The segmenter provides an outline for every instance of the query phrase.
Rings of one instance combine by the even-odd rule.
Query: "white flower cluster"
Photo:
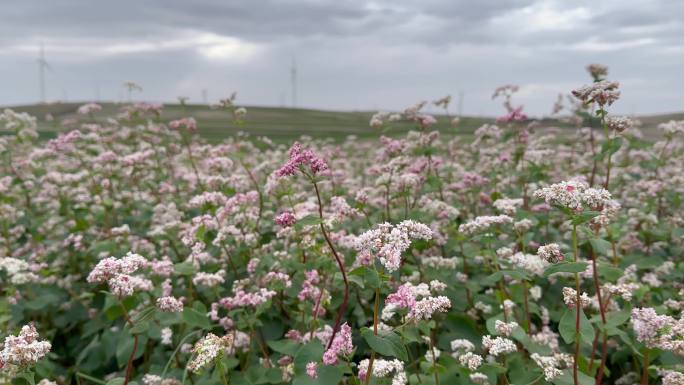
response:
[[[151,280],[138,276],[130,275],[142,268],[149,266],[149,262],[143,256],[130,252],[120,259],[113,257],[106,258],[100,261],[90,273],[86,280],[91,283],[108,283],[110,289],[112,293],[120,297],[125,297],[131,295],[136,290],[147,291],[151,290],[153,286]]]
[[[463,339],[458,339],[451,341],[452,356],[460,361],[460,365],[468,367],[472,371],[476,370],[483,363],[483,358],[479,355],[472,353],[475,348],[474,344],[467,340]]]
[[[432,257],[422,257],[421,261],[423,265],[434,268],[443,269],[455,270],[459,262],[459,259],[455,257],[450,258],[446,258],[438,256],[434,256]]]
[[[576,306],[577,300],[577,292],[575,289],[568,287],[564,287],[562,290],[563,298],[564,302],[568,307],[573,308]],[[591,303],[591,299],[586,292],[582,292],[580,296],[580,300],[582,308],[587,307]]]
[[[29,324],[22,327],[18,336],[6,336],[3,349],[0,353],[0,368],[13,372],[27,366],[35,363],[49,352],[51,348],[51,342],[38,340],[39,335],[33,325]]]
[[[658,124],[658,128],[664,131],[666,135],[671,136],[678,133],[684,133],[684,120],[677,121],[673,120],[667,121],[669,122]]]
[[[537,255],[544,260],[550,263],[556,263],[564,260],[564,256],[562,253],[559,245],[555,243],[551,243],[549,244],[540,246],[537,251]]]
[[[438,296],[436,297],[428,297],[416,302],[415,306],[410,311],[407,316],[407,321],[417,322],[421,320],[430,320],[435,312],[446,312],[451,306],[450,300],[445,296]]]
[[[381,378],[389,377],[393,373],[391,385],[405,385],[409,382],[405,371],[403,362],[402,362],[397,359],[391,360],[377,359],[373,361],[372,373],[372,377]],[[359,378],[363,380],[366,378],[369,364],[369,359],[360,360],[358,367],[359,371]]]
[[[189,370],[196,373],[204,367],[214,361],[218,357],[227,349],[233,346],[233,335],[229,334],[222,337],[219,337],[209,332],[204,338],[197,342],[193,349],[193,353],[195,353],[195,357],[188,365]]]
[[[585,104],[597,103],[601,106],[611,105],[615,101],[620,98],[619,83],[614,81],[601,80],[572,91],[572,94],[579,99]]]
[[[221,270],[219,272],[213,273],[198,272],[193,278],[193,283],[197,286],[202,286],[211,288],[223,283],[224,283],[225,271]]]
[[[512,218],[506,215],[499,215],[497,216],[480,216],[470,221],[459,226],[459,232],[470,235],[486,231],[493,226],[497,225],[508,224],[513,222]]]
[[[517,347],[513,341],[507,338],[499,337],[493,338],[489,335],[482,336],[482,344],[484,349],[488,351],[490,355],[496,357],[502,354],[511,353],[517,351]]]
[[[40,277],[32,271],[29,263],[20,259],[9,257],[0,258],[0,270],[5,270],[11,283],[15,285],[19,285],[39,281]]]
[[[510,337],[513,332],[514,331],[519,327],[518,323],[514,321],[507,323],[500,320],[496,320],[495,323],[495,329],[498,334],[508,337]]]
[[[498,210],[504,214],[509,215],[514,215],[518,208],[523,205],[523,199],[520,198],[516,199],[501,198],[493,202],[493,206]]]
[[[356,238],[354,247],[358,251],[357,264],[367,265],[373,263],[373,255],[377,256],[389,273],[395,271],[400,268],[401,260],[401,254],[409,248],[411,244],[411,240],[419,239],[426,240],[432,239],[433,233],[429,227],[423,224],[410,220],[405,220],[395,226],[388,223],[381,224],[375,229],[367,231]]]
[[[530,356],[536,364],[543,370],[545,379],[546,381],[550,381],[562,375],[562,369],[573,365],[574,359],[571,355],[558,353],[552,356],[542,356],[537,353],[534,353]]]
[[[156,304],[159,309],[164,312],[181,312],[183,309],[183,301],[172,296],[166,296],[158,298]]]
[[[630,118],[626,117],[615,117],[611,116],[606,119],[606,123],[609,129],[613,130],[617,132],[622,132],[631,128],[635,123]]]
[[[145,385],[180,385],[180,381],[174,378],[162,378],[161,376],[152,374],[145,374],[142,380]]]
[[[471,352],[466,352],[465,354],[458,356],[459,363],[463,366],[467,367],[469,370],[474,371],[478,369],[483,363],[483,358],[479,355],[475,354]]]
[[[509,261],[514,265],[526,271],[531,274],[541,276],[548,265],[548,262],[544,260],[537,255],[518,252],[510,257]]]
[[[544,199],[547,204],[563,206],[576,212],[582,211],[585,207],[594,210],[603,210],[606,205],[614,212],[620,207],[619,203],[613,201],[610,193],[606,190],[602,188],[591,188],[585,183],[580,181],[572,180],[570,181],[565,181],[546,187],[539,189],[534,192],[534,197]],[[612,213],[606,212],[606,216]]]

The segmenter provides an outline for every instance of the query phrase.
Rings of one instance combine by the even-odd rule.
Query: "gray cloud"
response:
[[[651,113],[684,110],[679,94],[684,85],[680,72],[684,61],[684,22],[678,17],[684,14],[684,2],[663,0],[636,1],[490,0],[390,0],[362,1],[286,0],[248,1],[192,0],[94,2],[86,0],[63,0],[55,3],[33,0],[5,0],[0,18],[0,76],[5,84],[0,92],[0,104],[36,102],[38,95],[36,59],[39,44],[43,41],[52,70],[47,74],[48,96],[53,99],[90,100],[98,97],[114,101],[123,95],[122,81],[132,79],[145,86],[141,98],[169,102],[182,93],[199,102],[201,89],[207,89],[212,100],[237,89],[241,103],[275,105],[289,102],[289,66],[295,56],[298,65],[300,104],[309,107],[344,109],[400,109],[419,100],[465,93],[464,113],[497,115],[501,107],[489,98],[496,85],[513,82],[523,87],[517,98],[532,114],[545,114],[558,94],[589,81],[583,67],[590,62],[606,63],[611,69],[611,79],[621,80],[624,98],[614,106],[621,113]]]

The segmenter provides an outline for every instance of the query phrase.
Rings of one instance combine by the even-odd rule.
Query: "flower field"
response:
[[[503,104],[502,116],[465,137],[443,135],[437,129],[459,131],[458,117],[436,118],[424,112],[427,101],[398,112],[369,115],[366,130],[375,137],[335,141],[305,137],[286,143],[244,133],[211,143],[199,136],[199,124],[191,115],[166,120],[163,105],[131,102],[109,117],[96,119],[102,107],[92,103],[81,106],[72,122],[53,139],[39,140],[36,117],[7,109],[0,116],[0,127],[11,134],[0,137],[0,338],[0,383],[35,385],[380,384],[482,384],[497,385],[684,384],[684,120],[659,124],[657,134],[643,135],[638,120],[612,115],[611,108],[620,102],[620,83],[608,80],[605,66],[589,65],[587,83],[558,98],[553,117],[563,129],[548,127],[528,117],[515,99],[516,86],[501,86],[492,96]],[[234,96],[216,104],[238,125],[250,120],[249,110],[236,105]],[[450,96],[429,103],[448,112]]]

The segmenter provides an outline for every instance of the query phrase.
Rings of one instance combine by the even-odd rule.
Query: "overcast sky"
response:
[[[684,111],[684,0],[588,0],[381,0],[377,1],[313,0],[164,0],[154,1],[134,0],[100,1],[91,0],[3,0],[0,15],[0,105],[32,103],[39,100],[37,56],[42,41],[50,68],[46,73],[47,97],[51,100],[122,100],[126,94],[121,84],[128,79],[138,82],[145,90],[135,98],[156,101],[173,101],[179,95],[189,96],[191,102],[202,102],[202,89],[206,89],[210,102],[237,90],[239,103],[249,105],[291,105],[290,67],[295,59],[298,72],[298,105],[326,109],[398,110],[424,99],[433,100],[451,93],[456,101],[460,92],[464,93],[463,114],[499,114],[502,106],[490,98],[495,86],[512,83],[523,87],[515,100],[533,115],[548,114],[557,94],[589,82],[584,66],[595,61],[610,66],[609,79],[620,81],[624,97],[613,108],[621,114]]]

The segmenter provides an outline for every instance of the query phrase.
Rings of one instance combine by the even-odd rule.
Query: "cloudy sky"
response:
[[[499,114],[502,107],[489,97],[497,85],[512,83],[522,87],[516,98],[533,115],[547,114],[557,94],[589,82],[584,66],[595,61],[610,66],[610,80],[620,80],[624,98],[615,105],[616,112],[629,114],[684,111],[684,37],[684,2],[677,0],[382,0],[372,1],[350,0],[128,0],[106,1],[80,0],[4,0],[0,14],[0,105],[31,103],[39,99],[37,52],[42,41],[50,68],[46,73],[47,97],[51,100],[122,100],[126,94],[121,83],[133,79],[145,89],[135,98],[156,101],[171,101],[181,94],[199,103],[205,88],[210,102],[237,90],[239,102],[248,105],[291,105],[290,66],[297,61],[298,106],[346,110],[401,109],[423,99],[432,100],[448,94],[463,95],[463,114]]]

